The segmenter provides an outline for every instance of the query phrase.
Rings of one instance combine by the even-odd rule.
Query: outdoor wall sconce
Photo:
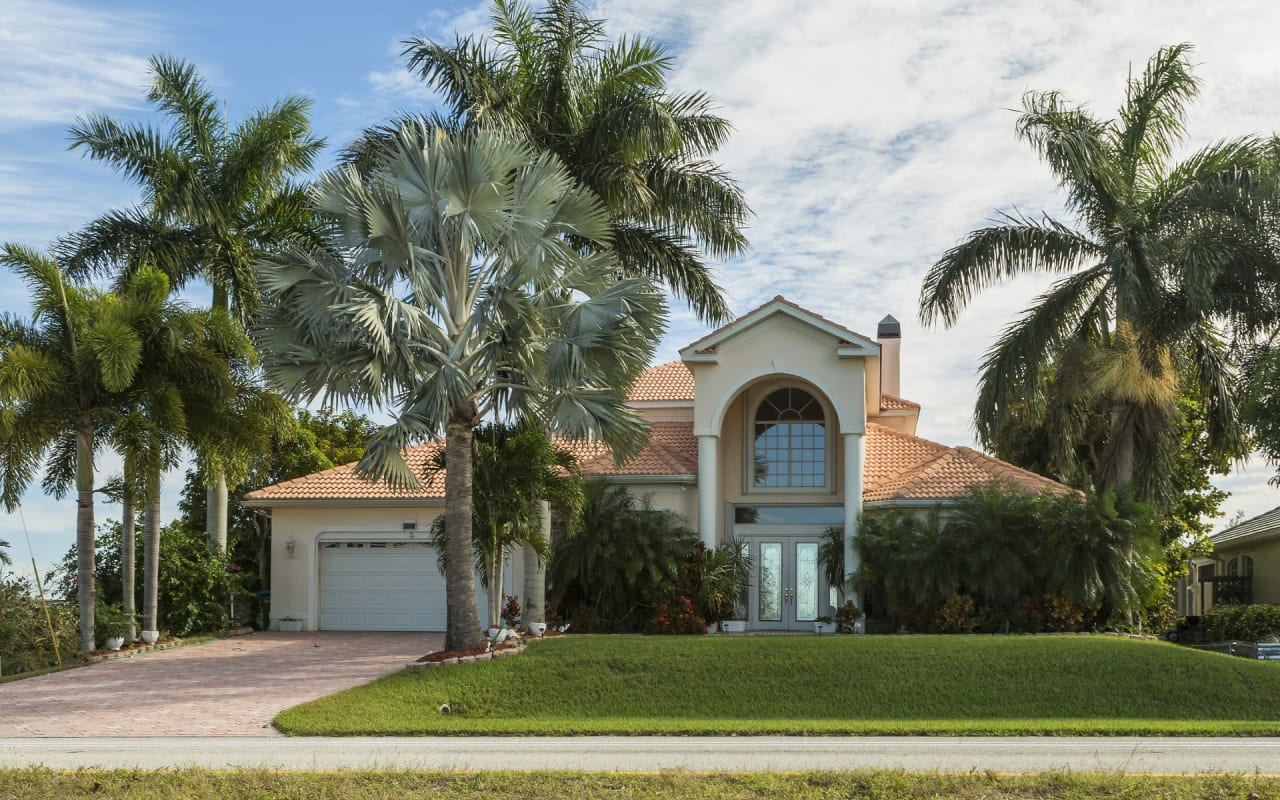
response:
[[[286,540],[285,547],[286,552],[289,558],[293,558],[295,549],[295,540],[291,538]]]

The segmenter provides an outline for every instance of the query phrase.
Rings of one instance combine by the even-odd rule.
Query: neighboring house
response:
[[[835,598],[818,565],[819,539],[827,527],[842,526],[847,533],[846,563],[857,566],[853,545],[858,518],[865,508],[933,507],[955,501],[976,485],[999,480],[1030,492],[1063,488],[1057,483],[965,447],[950,447],[914,436],[922,407],[899,396],[900,325],[886,316],[874,341],[778,297],[680,351],[681,360],[649,368],[630,391],[630,403],[653,425],[648,447],[619,467],[603,444],[563,441],[579,458],[584,473],[649,496],[653,505],[683,514],[709,548],[733,538],[749,547],[755,565],[747,621],[751,629],[811,629],[815,617],[829,614]],[[265,488],[247,495],[247,504],[271,509],[273,521],[271,618],[303,618],[308,629],[442,630],[445,623],[445,590],[425,532],[443,506],[443,475],[428,469],[439,442],[408,449],[408,462],[423,478],[420,490],[404,491],[358,479],[351,464]],[[523,586],[519,552],[513,554],[508,586]]]
[[[1230,604],[1280,604],[1280,507],[1209,536],[1213,546],[1213,557],[1193,559],[1180,601],[1179,611],[1185,615],[1200,615],[1215,605]]]

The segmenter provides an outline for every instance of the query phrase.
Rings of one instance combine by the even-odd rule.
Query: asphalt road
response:
[[[1059,770],[1170,774],[1205,773],[1280,773],[1280,738],[1103,738],[1081,737],[1024,738],[860,737],[612,737],[560,738],[524,737],[391,738],[118,737],[110,738],[0,738],[0,767],[44,766],[57,769],[102,767],[154,769],[193,766],[222,769],[243,767],[288,770],[368,769],[653,771],[657,770],[740,771],[843,770],[879,768],[937,771],[990,770],[1013,773]]]

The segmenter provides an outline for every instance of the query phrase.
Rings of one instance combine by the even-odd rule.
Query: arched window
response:
[[[810,393],[798,388],[786,388],[773,391],[758,406],[753,423],[753,485],[758,488],[821,488],[827,486],[827,442],[824,411],[820,402]]]
[[[1228,576],[1237,577],[1252,577],[1253,573],[1253,560],[1250,556],[1242,555],[1234,558],[1228,562],[1227,569]]]

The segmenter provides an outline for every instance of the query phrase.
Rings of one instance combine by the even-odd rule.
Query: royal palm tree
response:
[[[79,119],[71,130],[71,148],[82,148],[92,159],[104,161],[138,184],[144,195],[140,207],[108,213],[61,246],[70,267],[81,272],[114,270],[120,265],[155,265],[166,271],[176,289],[198,276],[212,285],[212,309],[228,312],[245,324],[261,305],[254,265],[263,253],[290,242],[314,241],[318,235],[305,191],[290,179],[308,172],[323,142],[311,136],[308,118],[309,100],[290,96],[257,111],[233,129],[227,126],[226,114],[192,64],[166,55],[150,59],[152,85],[147,97],[170,125],[167,133],[145,124],[123,124],[101,114]],[[211,546],[226,551],[227,478],[220,470],[204,470],[210,476],[208,530]]]
[[[1237,457],[1244,451],[1227,344],[1231,336],[1249,337],[1274,316],[1274,298],[1280,282],[1280,261],[1263,228],[1273,198],[1260,145],[1251,138],[1214,143],[1175,164],[1170,156],[1183,140],[1185,111],[1199,90],[1189,63],[1188,44],[1158,50],[1141,74],[1130,78],[1117,120],[1101,120],[1052,91],[1027,93],[1016,132],[1038,152],[1064,191],[1074,223],[1009,213],[993,226],[977,230],[943,255],[926,276],[921,295],[921,321],[952,326],[973,295],[1017,274],[1032,272],[1065,274],[1002,334],[983,359],[975,419],[979,436],[988,446],[999,434],[1002,418],[1017,405],[1048,408],[1047,388],[1076,386],[1084,399],[1106,404],[1110,418],[1108,437],[1094,482],[1102,489],[1134,483],[1140,496],[1152,498],[1177,421],[1176,402],[1180,390],[1204,404],[1211,449]]]
[[[460,36],[450,44],[415,37],[404,41],[409,68],[441,95],[452,124],[499,131],[557,155],[570,174],[601,198],[610,215],[610,243],[625,276],[645,276],[663,283],[708,322],[722,324],[731,316],[707,261],[741,256],[747,248],[742,229],[750,213],[740,188],[712,158],[731,133],[729,122],[714,113],[712,101],[703,93],[673,94],[665,86],[673,61],[663,45],[634,36],[611,43],[605,37],[604,20],[589,18],[579,0],[552,0],[537,14],[523,1],[494,0],[491,10],[491,33],[487,36]],[[372,130],[346,152],[357,163],[392,135],[395,124]]]
[[[141,360],[146,320],[168,301],[168,282],[162,274],[145,270],[137,273],[115,294],[71,284],[57,260],[33,250],[9,243],[0,252],[0,262],[17,273],[31,291],[33,312],[30,322],[6,316],[0,324],[0,463],[0,498],[12,510],[43,463],[47,463],[43,483],[45,490],[61,498],[73,485],[77,496],[77,588],[82,652],[95,648],[94,629],[94,457],[101,444],[99,433],[118,411],[120,398],[136,378]]]
[[[555,156],[489,132],[463,134],[432,127],[424,120],[404,124],[373,165],[362,171],[349,166],[323,176],[314,187],[318,210],[332,217],[342,237],[333,249],[293,248],[265,262],[260,275],[275,304],[259,334],[267,376],[291,396],[395,407],[395,420],[375,434],[357,470],[363,475],[410,487],[418,482],[400,452],[408,444],[444,434],[446,461],[448,648],[469,648],[481,643],[472,569],[473,429],[489,414],[537,420],[576,436],[600,437],[625,455],[645,441],[646,426],[624,402],[625,391],[651,356],[667,316],[662,296],[643,278],[618,279],[616,262],[605,248],[585,252],[568,239],[606,244],[611,228],[601,203],[571,178]]]

